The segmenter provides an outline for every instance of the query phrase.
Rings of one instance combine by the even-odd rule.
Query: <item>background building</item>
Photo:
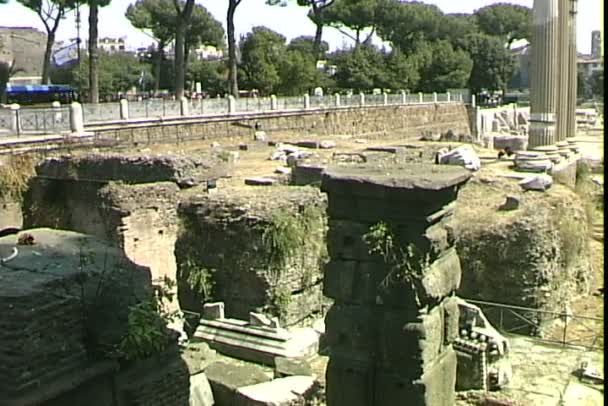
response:
[[[0,27],[0,60],[10,63],[15,62],[14,68],[16,72],[10,79],[9,83],[18,85],[41,84],[42,75],[43,61],[46,44],[46,34],[31,27]]]

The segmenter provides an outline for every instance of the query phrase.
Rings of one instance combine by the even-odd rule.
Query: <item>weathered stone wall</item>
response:
[[[11,201],[4,200],[0,199],[0,231],[7,228],[16,228],[20,229],[23,222],[21,208],[19,202]]]
[[[458,237],[456,245],[459,253],[463,270],[462,283],[458,293],[461,297],[560,312],[564,311],[573,298],[587,290],[591,272],[588,265],[588,227],[584,207],[577,195],[565,186],[555,185],[546,193],[532,192],[523,193],[517,183],[506,179],[474,179],[462,189],[451,226]],[[488,319],[495,325],[503,325],[508,328],[522,325],[522,321],[506,313],[501,320],[498,312],[487,312]],[[500,211],[499,207],[504,203],[507,195],[517,197],[520,207],[510,211]],[[534,315],[530,314],[531,321],[538,321]]]
[[[307,187],[282,187],[266,188],[245,188],[235,193],[219,191],[212,194],[200,195],[181,203],[178,211],[181,227],[175,249],[178,265],[178,289],[182,308],[201,314],[203,301],[215,300],[225,302],[227,317],[249,320],[250,311],[266,312],[279,317],[282,323],[288,325],[299,323],[321,312],[323,300],[321,292],[322,275],[321,270],[325,249],[325,199],[318,189]]]
[[[16,248],[16,256],[2,262],[0,266],[3,281],[0,285],[0,371],[0,404],[29,404],[25,400],[21,403],[15,399],[32,399],[39,390],[41,396],[48,395],[55,381],[76,371],[83,372],[90,363],[90,354],[106,346],[116,345],[126,331],[129,306],[150,297],[152,292],[149,270],[131,263],[122,252],[92,237],[72,232],[46,229],[27,230],[32,237],[31,245],[17,245],[17,235],[0,238],[0,255],[5,259]]]
[[[238,115],[224,118],[186,119],[169,123],[152,123],[128,127],[120,126],[104,129],[92,129],[97,134],[97,142],[144,145],[151,143],[177,143],[195,139],[200,139],[220,141],[224,138],[247,135],[252,135],[254,123],[260,123],[264,131],[271,134],[308,134],[313,133],[321,135],[336,134],[348,134],[359,137],[368,137],[381,138],[388,133],[405,137],[418,137],[429,132],[442,133],[451,130],[458,134],[471,134],[467,110],[464,104],[456,103],[443,104],[406,105],[400,106],[380,106],[360,108],[344,108],[336,110],[325,110],[300,111],[289,113]]]
[[[176,267],[174,249],[178,226],[176,211],[179,194],[179,185],[196,185],[226,174],[227,168],[223,162],[188,159],[177,157],[133,157],[113,154],[55,158],[45,160],[36,167],[37,176],[32,179],[24,200],[24,226],[29,228],[42,226],[79,231],[105,239],[124,249],[127,256],[136,263],[150,267],[154,280],[166,277],[176,281]]]
[[[460,265],[451,238],[444,227],[459,187],[470,175],[462,168],[426,165],[405,165],[389,171],[370,167],[326,169],[321,186],[328,194],[328,249],[331,260],[326,267],[324,278],[324,293],[335,300],[326,317],[326,333],[330,356],[327,372],[327,404],[331,406],[384,405],[410,404],[423,405],[453,405],[456,376],[456,355],[451,344],[458,336],[458,307],[449,296],[456,290],[460,282]]]
[[[118,406],[188,406],[190,394],[190,374],[186,364],[177,351],[173,351],[138,362],[116,376],[118,396]]]

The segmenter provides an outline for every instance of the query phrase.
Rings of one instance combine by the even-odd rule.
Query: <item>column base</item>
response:
[[[528,143],[528,151],[538,147],[546,146],[555,144],[556,129],[554,123],[540,122],[530,122],[529,130]]]

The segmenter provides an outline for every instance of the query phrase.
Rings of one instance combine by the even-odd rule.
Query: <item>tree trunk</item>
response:
[[[178,15],[175,42],[175,95],[177,100],[180,100],[184,95],[184,84],[185,80],[184,69],[184,58],[186,30],[194,4],[194,0],[186,0],[183,10]]]
[[[323,29],[323,24],[317,23],[316,28],[314,40],[314,53],[317,60],[321,59],[322,55],[321,54],[321,45]]]
[[[237,0],[229,0],[229,3],[227,17],[227,34],[228,40],[229,62],[229,93],[235,97],[238,97],[237,66],[236,43],[235,38],[234,15],[236,8],[238,4]]]
[[[0,61],[0,104],[6,104],[7,100],[6,90],[6,86],[10,78],[10,74],[11,66],[8,62]]]
[[[91,1],[89,4],[89,37],[88,41],[89,65],[89,101],[92,103],[99,103],[98,53],[98,49],[97,45],[98,39],[98,5],[96,1]]]
[[[156,96],[158,93],[160,85],[161,67],[163,58],[164,50],[164,45],[165,47],[164,41],[159,41],[157,47],[157,51],[155,56],[154,77],[154,83],[153,94]]]
[[[50,70],[52,49],[54,44],[55,38],[55,33],[50,31],[47,35],[47,41],[44,56],[42,74],[42,84],[50,84]]]
[[[185,40],[184,43],[184,61],[183,65],[184,77],[184,82],[186,82],[187,76],[188,65],[190,48],[187,40]]]
[[[176,99],[180,100],[184,93],[184,71],[183,67],[184,63],[184,44],[186,28],[185,22],[181,16],[178,19],[175,42],[175,93]]]

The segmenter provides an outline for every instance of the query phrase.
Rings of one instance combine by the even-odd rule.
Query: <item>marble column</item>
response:
[[[556,132],[555,140],[559,142],[566,139],[567,132],[569,93],[570,89],[569,84],[569,59],[570,51],[569,46],[570,34],[569,30],[570,12],[570,0],[559,0],[559,27],[558,52],[559,62],[558,66],[559,70],[557,86],[557,97]]]
[[[558,14],[558,0],[534,0],[533,11],[532,39],[531,44],[532,59],[530,89],[530,123],[528,149],[533,149],[537,147],[554,144],[555,140],[555,125],[557,102],[558,56],[558,25],[559,21]]]
[[[569,86],[567,113],[567,126],[566,137],[576,137],[576,111],[577,89],[577,61],[578,57],[576,36],[577,38],[577,26],[576,22],[577,16],[577,4],[578,0],[570,0],[569,27],[569,32],[570,36],[569,41],[569,56],[568,60],[569,66],[569,78],[568,82]]]

